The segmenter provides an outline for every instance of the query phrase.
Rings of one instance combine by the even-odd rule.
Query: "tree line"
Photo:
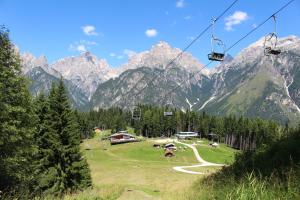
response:
[[[183,111],[175,108],[171,109],[162,107],[147,105],[139,105],[140,111],[141,111],[139,119],[133,119],[131,110],[123,110],[119,108],[100,109],[97,111],[93,110],[81,114],[88,122],[89,129],[96,127],[103,127],[107,129],[112,129],[112,133],[113,133],[119,130],[126,130],[126,127],[133,127],[137,135],[141,135],[145,137],[159,137],[163,136],[168,137],[174,136],[178,131],[188,131],[197,132],[202,137],[208,137],[215,140],[226,143],[229,146],[243,150],[252,150],[263,145],[271,144],[276,141],[284,135],[288,134],[290,128],[282,126],[273,121],[256,118],[251,119],[243,117],[238,117],[233,115],[225,116],[216,116],[210,115],[204,112],[187,111]],[[164,116],[164,112],[171,111],[173,115],[169,116]]]
[[[0,198],[15,199],[30,199],[36,197],[44,197],[48,195],[60,197],[66,193],[83,189],[92,186],[90,174],[87,162],[80,152],[80,121],[70,104],[68,99],[66,90],[62,80],[57,84],[53,84],[51,91],[47,96],[42,93],[35,99],[32,98],[28,90],[28,81],[22,76],[20,61],[9,38],[9,32],[2,26],[0,30],[0,146]]]

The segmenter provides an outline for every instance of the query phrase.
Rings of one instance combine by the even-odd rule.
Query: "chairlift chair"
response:
[[[208,54],[208,59],[212,61],[223,61],[225,56],[225,45],[222,40],[219,39],[214,36],[214,26],[215,20],[213,17],[212,22],[212,30],[211,47],[211,52],[212,53]],[[219,46],[222,50],[222,52],[216,52],[215,49],[216,46]]]
[[[171,111],[165,111],[164,114],[164,116],[168,117],[169,116],[173,116],[173,112]]]
[[[276,17],[277,16],[273,15],[274,25],[274,32],[270,33],[269,34],[265,36],[264,45],[264,53],[266,56],[275,55],[279,55],[281,52],[281,50],[277,47],[278,37],[276,33]]]
[[[164,116],[167,117],[173,116],[173,113],[171,109],[170,109],[172,104],[171,103],[167,103],[169,104],[166,104],[164,112]]]
[[[208,53],[208,59],[212,61],[221,61],[221,63],[224,59],[225,55],[225,46],[224,44],[220,39],[216,38],[212,38],[212,51],[209,55]],[[215,45],[222,46],[223,50],[223,52],[219,53],[221,52],[216,52],[214,51],[214,47]]]
[[[141,116],[141,108],[138,106],[134,106],[131,112],[132,114],[132,119],[135,120],[140,120]]]
[[[264,53],[266,56],[273,55],[278,55],[282,52],[281,51],[278,47],[277,49],[277,39],[278,41],[276,33],[272,33],[268,34],[265,38],[264,43]]]

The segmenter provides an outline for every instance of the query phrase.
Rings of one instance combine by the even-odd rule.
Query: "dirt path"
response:
[[[181,144],[186,146],[192,149],[194,153],[197,160],[200,164],[188,166],[176,166],[172,168],[175,170],[181,172],[192,174],[206,174],[203,172],[197,172],[189,170],[186,170],[190,168],[191,168],[213,166],[225,166],[225,164],[218,164],[205,161],[199,154],[199,153],[196,147],[190,144],[185,143],[181,142],[177,141],[179,140],[174,140],[175,143]]]

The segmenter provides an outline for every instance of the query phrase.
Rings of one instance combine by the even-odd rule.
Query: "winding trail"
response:
[[[197,172],[188,170],[186,169],[199,167],[214,166],[225,166],[225,164],[218,164],[205,161],[199,154],[199,153],[196,147],[190,144],[185,143],[181,142],[177,141],[179,140],[174,140],[175,143],[181,144],[186,146],[192,149],[194,153],[197,160],[200,164],[188,166],[176,166],[172,168],[175,170],[181,172],[192,174],[206,174],[203,172]]]

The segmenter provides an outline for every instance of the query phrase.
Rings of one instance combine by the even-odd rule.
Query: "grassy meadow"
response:
[[[82,144],[82,150],[89,164],[91,171],[93,183],[93,189],[78,194],[74,194],[66,197],[68,199],[184,199],[184,193],[189,190],[197,180],[201,179],[207,175],[196,175],[177,172],[171,168],[175,166],[190,165],[197,164],[197,161],[191,149],[177,144],[178,150],[173,158],[164,158],[164,150],[161,148],[153,148],[155,141],[150,139],[140,142],[115,145],[110,145],[109,141],[99,139],[109,134],[109,130],[99,133],[92,139],[85,140]],[[232,161],[234,156],[235,150],[222,146],[218,148],[209,147],[207,141],[203,141],[203,146],[198,147],[201,156],[203,155],[209,162],[217,161],[220,163],[227,161],[229,157]],[[194,171],[212,173],[220,169],[219,167],[200,167],[191,169]],[[206,151],[201,152],[202,148]]]

